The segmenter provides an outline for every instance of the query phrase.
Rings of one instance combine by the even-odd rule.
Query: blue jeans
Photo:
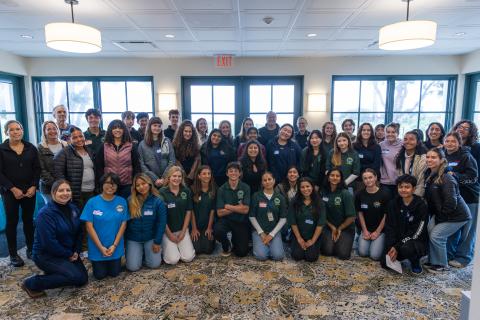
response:
[[[447,266],[448,262],[447,255],[447,239],[456,232],[469,222],[468,220],[459,222],[445,222],[437,224],[435,222],[435,215],[430,220],[428,225],[429,241],[429,262],[433,265]]]
[[[447,245],[448,251],[448,260],[455,260],[466,266],[472,262],[474,254],[474,250],[476,238],[476,231],[478,211],[479,203],[471,203],[466,205],[469,207],[472,218],[463,228],[450,237],[449,237]],[[463,238],[463,241],[459,241]]]
[[[157,268],[160,266],[162,258],[161,255],[161,249],[158,253],[154,253],[152,247],[153,243],[153,239],[146,242],[138,242],[130,240],[126,240],[126,266],[127,270],[132,271],[138,271],[142,267],[143,257],[145,255],[145,265],[150,268]]]
[[[43,275],[36,275],[25,280],[25,286],[30,289],[36,291],[42,291],[48,289],[52,289],[67,286],[84,286],[88,281],[88,272],[80,259],[74,262],[70,262],[68,259],[55,257],[48,255],[35,255],[33,259],[37,267],[46,273]]]
[[[270,256],[272,260],[283,260],[284,256],[285,256],[283,244],[280,232],[276,234],[274,238],[270,242],[268,245],[263,244],[262,240],[259,234],[256,231],[252,232],[253,249],[253,253],[255,257],[259,260],[267,260]]]
[[[379,261],[384,251],[385,241],[385,234],[381,233],[377,239],[373,240],[364,240],[362,234],[359,235],[358,248],[358,252],[359,256],[366,257],[370,257],[372,260]]]
[[[114,277],[118,276],[121,270],[121,258],[117,259],[100,261],[91,261],[93,272],[94,277],[98,280],[101,280],[108,276]]]

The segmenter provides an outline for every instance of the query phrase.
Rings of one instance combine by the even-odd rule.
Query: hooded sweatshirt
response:
[[[463,147],[451,154],[446,153],[446,158],[450,168],[459,185],[460,193],[467,204],[472,203],[477,203],[479,200],[480,188],[480,184],[478,180],[477,162],[476,161],[467,148]]]

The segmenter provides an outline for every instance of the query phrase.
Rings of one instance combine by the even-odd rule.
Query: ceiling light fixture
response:
[[[382,27],[379,32],[379,48],[385,50],[407,50],[425,47],[433,45],[436,39],[436,32],[437,26],[436,22],[423,20],[409,21],[409,8],[411,0],[402,0],[403,2],[407,2],[407,10],[406,21],[399,22]]]
[[[20,35],[21,38],[28,39],[33,39],[33,36],[29,35],[21,34],[23,35]]]
[[[76,23],[75,23],[74,18],[73,5],[78,5],[79,1],[77,0],[65,0],[65,3],[69,4],[71,8],[71,15],[72,23],[52,23],[45,25],[45,37],[47,46],[53,49],[61,51],[77,53],[94,53],[102,50],[101,35],[100,31],[92,27]]]
[[[315,33],[311,33],[307,34],[307,37],[312,38],[310,37],[315,37],[318,35]]]
[[[458,32],[454,34],[456,35],[454,36],[461,37],[462,37],[466,35],[466,32]]]
[[[169,39],[175,38],[175,35],[171,34],[166,34],[165,37],[167,38],[171,38]]]

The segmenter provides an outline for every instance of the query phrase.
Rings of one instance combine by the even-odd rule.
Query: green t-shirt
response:
[[[184,223],[187,212],[193,209],[191,192],[187,187],[181,186],[179,191],[177,195],[173,194],[168,187],[163,187],[159,190],[161,199],[165,202],[167,209],[167,224],[171,232],[181,231]]]
[[[274,192],[270,200],[266,197],[263,191],[259,191],[254,194],[252,200],[249,213],[249,217],[255,217],[260,226],[265,233],[270,233],[275,227],[280,219],[281,218],[287,218],[287,210],[285,198],[278,192]]]
[[[86,141],[86,145],[90,145],[92,151],[96,154],[102,144],[104,143],[106,132],[105,130],[101,129],[98,135],[91,133],[88,128],[84,133],[85,141]]]
[[[359,176],[361,168],[360,165],[360,160],[358,154],[355,150],[350,150],[341,154],[341,165],[339,166],[342,173],[345,180],[352,174]],[[327,160],[326,169],[329,170],[335,167],[332,162],[332,159],[334,150],[332,149],[328,155]]]
[[[202,192],[199,198],[198,202],[193,201],[193,209],[196,221],[196,225],[199,230],[206,230],[208,226],[210,214],[210,210],[215,210],[215,199],[210,196],[209,192]]]
[[[316,156],[312,154],[312,159],[307,164],[307,156],[308,146],[302,150],[301,157],[301,168],[303,175],[312,179],[316,185],[321,185],[323,178],[325,172],[323,163],[324,159],[321,148],[320,148],[319,152]]]
[[[240,181],[239,182],[235,190],[231,189],[228,181],[218,189],[217,195],[216,206],[217,209],[224,209],[226,204],[235,205],[242,204],[250,206],[250,187],[246,184]],[[223,217],[233,221],[241,222],[245,222],[247,218],[247,215],[233,212],[233,213]]]
[[[353,197],[348,190],[344,189],[340,189],[333,192],[324,192],[322,195],[323,202],[325,203],[327,214],[327,221],[336,227],[340,226],[347,218],[356,216],[355,207]],[[354,222],[347,228],[354,228]]]
[[[304,240],[308,240],[312,238],[317,227],[320,226],[324,226],[326,222],[326,216],[324,202],[320,202],[320,212],[316,220],[315,217],[314,218],[312,204],[308,205],[302,204],[301,208],[295,212],[294,208],[293,203],[289,206],[288,217],[288,221],[290,225],[296,225],[298,228],[301,235]]]

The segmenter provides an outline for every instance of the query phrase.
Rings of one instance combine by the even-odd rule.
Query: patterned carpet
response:
[[[398,275],[381,269],[378,264],[363,258],[355,257],[350,261],[342,261],[332,258],[321,257],[317,263],[297,263],[288,259],[283,262],[258,262],[251,257],[245,258],[199,256],[191,263],[170,267],[163,265],[157,270],[144,269],[136,273],[122,272],[118,278],[96,281],[92,278],[87,286],[79,289],[69,288],[48,291],[48,297],[35,300],[30,299],[18,286],[20,280],[38,270],[29,260],[26,267],[14,270],[8,266],[8,259],[0,259],[0,319],[190,319],[400,319],[459,319],[460,292],[470,287],[472,267],[456,270],[444,275],[435,276],[426,272],[420,276]]]

